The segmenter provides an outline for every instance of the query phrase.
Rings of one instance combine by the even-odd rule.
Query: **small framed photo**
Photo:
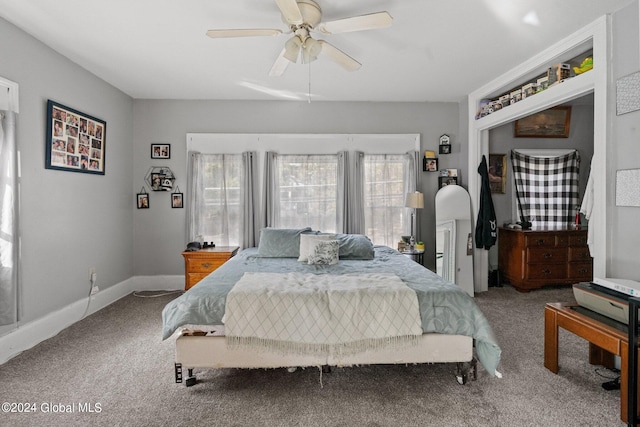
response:
[[[143,192],[137,194],[137,208],[140,209],[148,209],[149,207],[149,194],[145,192]]]
[[[425,161],[426,169],[424,170],[431,172],[439,171],[438,170],[438,159],[436,158],[426,158]]]
[[[170,159],[170,144],[151,144],[151,158],[154,159]]]
[[[174,208],[183,208],[183,193],[176,192],[171,194],[171,207]]]
[[[451,145],[449,144],[442,144],[440,145],[439,146],[439,154],[450,154],[451,152]]]

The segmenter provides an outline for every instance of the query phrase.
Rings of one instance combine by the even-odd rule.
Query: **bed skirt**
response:
[[[251,352],[240,349],[227,347],[225,336],[214,336],[182,335],[176,339],[176,363],[188,368],[270,368],[324,366],[343,366],[377,364],[394,364],[471,362],[473,358],[473,339],[467,336],[426,333],[420,336],[416,345],[404,348],[371,350],[355,354],[344,355],[284,355],[280,352],[262,351]]]

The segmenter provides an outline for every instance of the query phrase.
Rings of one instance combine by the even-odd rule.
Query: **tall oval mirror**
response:
[[[470,244],[472,249],[471,213],[470,198],[468,192],[463,188],[457,185],[446,185],[436,193],[435,200],[436,222],[436,273],[445,279],[456,284],[467,292],[470,296],[474,296],[473,259],[473,250],[469,250]]]

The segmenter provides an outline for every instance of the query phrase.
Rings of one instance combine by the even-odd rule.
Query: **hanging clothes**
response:
[[[478,168],[478,172],[482,179],[480,198],[480,205],[476,225],[475,234],[476,248],[483,248],[487,250],[494,245],[497,239],[497,223],[494,206],[491,195],[489,178],[486,158],[483,154],[482,160]]]
[[[595,198],[594,197],[594,185],[593,170],[594,162],[592,157],[590,171],[582,203],[580,209],[580,214],[581,212],[590,223],[593,219],[593,210]],[[591,254],[595,253],[593,230],[594,227],[589,226],[587,229],[587,243],[590,249]]]

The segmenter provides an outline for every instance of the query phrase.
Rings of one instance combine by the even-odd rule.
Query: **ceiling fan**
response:
[[[293,33],[292,37],[287,40],[283,49],[270,70],[269,76],[279,76],[284,73],[289,63],[297,63],[301,52],[301,63],[309,63],[317,59],[318,55],[323,54],[347,70],[354,71],[360,68],[361,64],[350,56],[324,40],[311,38],[311,32],[317,32],[324,34],[332,34],[390,27],[393,17],[386,11],[351,17],[322,23],[322,12],[318,4],[312,0],[275,0],[277,5],[281,12],[283,21],[290,29],[285,33]],[[214,38],[225,38],[280,35],[284,31],[277,29],[217,29],[206,32],[208,36]]]

